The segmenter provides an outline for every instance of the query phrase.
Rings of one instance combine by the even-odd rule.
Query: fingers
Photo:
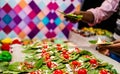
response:
[[[78,21],[78,20],[66,15],[64,16],[66,21],[69,21],[73,23],[77,23]]]
[[[97,46],[99,49],[103,49],[108,47],[108,45],[101,45],[101,44]]]
[[[109,54],[109,49],[99,49],[98,51],[103,54],[108,56]]]
[[[72,14],[78,15],[82,15],[86,13],[86,11],[76,11]]]
[[[80,11],[76,11],[72,14],[79,15],[82,13]]]
[[[118,44],[114,44],[102,46],[98,46],[99,49],[120,49],[120,43],[116,43]]]
[[[113,44],[120,43],[120,40],[116,40],[112,42],[115,43]]]
[[[120,49],[120,43],[115,43],[117,44],[113,44],[109,46],[110,48],[115,49]]]
[[[75,11],[77,12],[67,14],[64,16],[66,20],[67,21],[71,21],[69,22],[75,23],[80,22],[78,21],[82,20],[83,16],[79,14],[82,12],[78,11]]]

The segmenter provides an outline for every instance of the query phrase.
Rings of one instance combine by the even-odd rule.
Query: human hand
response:
[[[113,44],[111,44],[106,45],[108,44],[104,45],[99,44],[98,47],[101,48],[106,48],[115,49],[119,49],[120,47],[120,40],[116,40],[111,43]]]
[[[65,17],[67,21],[72,21],[70,22],[76,23],[80,21],[82,21],[86,23],[93,23],[94,21],[94,16],[92,12],[88,11],[75,11],[74,13],[70,13],[74,15],[72,16],[73,17],[69,16],[69,14],[64,16]],[[81,16],[82,16],[82,17],[81,18]],[[77,18],[76,19],[76,17],[77,17]]]
[[[65,14],[65,16],[64,16],[66,20],[67,21],[71,21],[69,22],[75,23],[79,22],[81,19],[82,21],[83,15],[78,14],[74,13],[68,13],[70,14]]]
[[[116,40],[112,42],[115,43],[113,44],[120,43],[120,40]]]
[[[101,50],[109,49],[110,51],[120,54],[120,40],[113,41],[113,44],[109,45],[98,45],[97,47],[98,51]]]

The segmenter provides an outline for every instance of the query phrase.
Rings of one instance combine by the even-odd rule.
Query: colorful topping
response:
[[[87,74],[87,70],[85,69],[79,69],[78,72],[78,74]]]
[[[100,69],[100,74],[108,74],[108,71],[104,69],[102,69],[101,71]]]
[[[4,62],[7,61],[5,62],[10,62],[12,58],[12,55],[7,51],[2,51],[0,54],[0,61]]]
[[[63,74],[63,71],[61,70],[56,70],[52,73],[55,74]]]
[[[22,42],[17,39],[16,39],[12,41],[12,44],[22,44],[20,43]]]
[[[60,43],[53,41],[52,42],[48,40],[49,41],[38,41],[34,42],[31,44],[32,41],[30,41],[30,43],[26,45],[25,43],[25,45],[18,40],[12,40],[14,41],[10,44],[7,45],[15,44],[19,44],[20,43],[24,45],[21,48],[25,49],[22,51],[25,55],[26,54],[23,62],[16,62],[5,65],[1,65],[2,64],[1,61],[4,62],[10,62],[12,57],[10,53],[7,51],[2,51],[0,54],[0,67],[1,72],[6,72],[6,71],[11,74],[14,72],[17,72],[17,74],[22,73],[35,74],[117,74],[116,70],[115,69],[114,70],[112,65],[108,63],[106,64],[102,61],[101,61],[95,57],[92,53],[86,50],[83,50],[77,47],[71,48],[65,43],[60,44]],[[1,49],[9,50],[7,46],[8,45],[4,46],[4,44],[2,44]],[[8,70],[3,70],[3,68],[4,67]],[[72,52],[69,52],[69,50],[72,50]],[[24,42],[23,40],[22,42]]]
[[[10,49],[10,44],[2,44],[1,49],[4,50],[9,51]]]
[[[6,38],[1,41],[3,44],[11,44],[12,43],[12,39],[10,38]]]

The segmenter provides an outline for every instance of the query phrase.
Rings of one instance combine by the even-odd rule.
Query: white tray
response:
[[[84,49],[90,51],[91,53],[94,54],[98,59],[102,59],[102,60],[111,64],[114,66],[114,68],[117,70],[118,74],[120,74],[120,63],[117,62],[118,62],[104,55],[103,55],[96,51],[94,47],[82,47],[82,49]],[[21,45],[13,45],[12,47],[13,47],[13,53],[12,53],[13,57],[11,62],[12,64],[13,62],[17,62],[17,61],[22,62],[24,60],[25,57],[25,54],[24,54],[21,52],[23,49]],[[76,47],[76,45],[72,43],[69,43],[69,45],[70,47],[74,47],[75,46]],[[81,47],[80,47],[81,48]]]
[[[76,33],[72,31],[70,31],[68,40],[72,42],[81,47],[88,47],[95,46],[93,44],[89,43],[89,40],[98,40],[99,37],[102,41],[103,40],[111,41],[111,39],[105,36],[101,36],[99,35],[95,36],[85,37],[82,36],[78,33]]]

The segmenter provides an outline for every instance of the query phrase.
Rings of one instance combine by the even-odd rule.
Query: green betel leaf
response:
[[[63,13],[65,12],[57,11],[59,12],[65,16],[71,19],[76,20],[81,20],[83,17],[83,15],[76,15],[72,13],[67,13],[69,14]]]
[[[99,74],[99,71],[94,69],[87,72],[89,73],[86,74]]]
[[[66,67],[65,64],[60,63],[57,67],[57,69],[62,69]]]
[[[114,74],[118,74],[116,70],[117,69],[113,69],[110,71]]]
[[[78,60],[80,60],[84,62],[86,62],[90,60],[90,58],[87,58],[83,56],[81,58],[80,56]]]
[[[37,68],[38,69],[42,66],[43,62],[43,58],[40,58],[40,59],[36,61],[34,65],[36,69]]]
[[[0,62],[0,72],[7,70],[7,68],[9,64],[8,62]]]
[[[5,71],[1,74],[20,74],[20,72],[9,71]]]
[[[76,15],[71,13],[69,14],[64,15],[66,16],[72,20],[72,19],[75,20],[81,20],[83,17],[83,15]]]
[[[20,62],[16,62],[14,63],[13,63],[8,66],[8,70],[13,71],[19,72],[21,70],[18,68],[20,64]]]
[[[82,50],[80,53],[80,55],[90,55],[91,57],[92,53],[86,50]]]
[[[97,42],[97,40],[89,40],[89,43],[94,44],[98,43]]]

